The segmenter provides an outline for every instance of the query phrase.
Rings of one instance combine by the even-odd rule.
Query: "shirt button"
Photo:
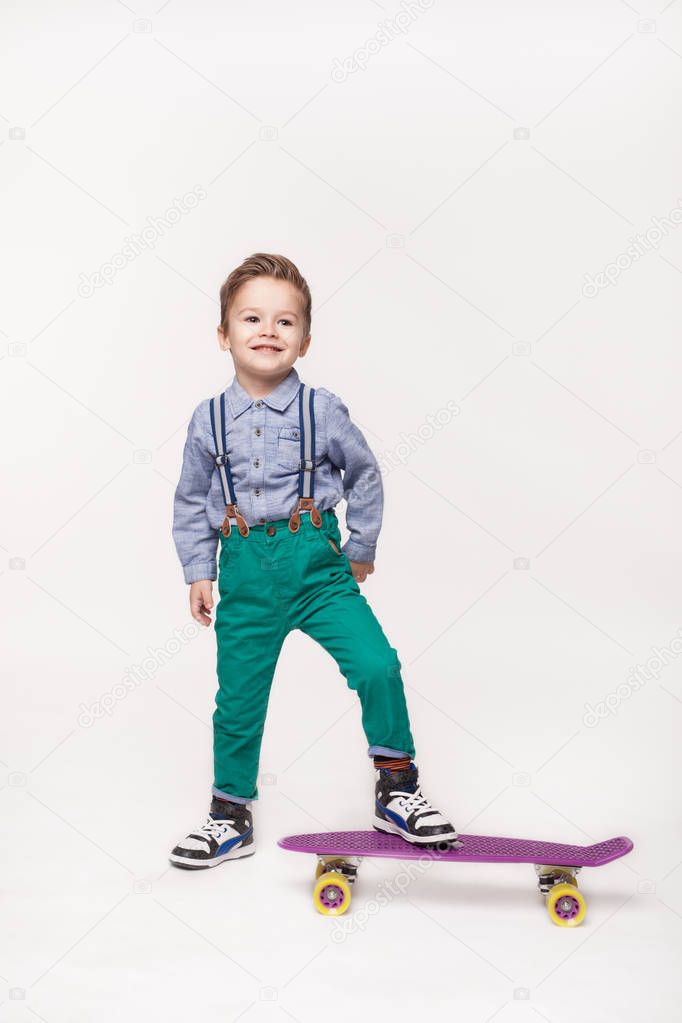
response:
[[[256,401],[255,405],[257,408],[261,408],[263,405],[263,401],[261,400],[257,400],[259,401]]]
[[[261,434],[261,430],[260,428],[256,428],[255,431],[256,436],[260,436]]]
[[[256,496],[260,496],[261,492],[260,488],[255,488],[254,493]]]
[[[272,526],[270,526],[267,530],[267,535],[272,536],[276,535],[276,528]]]
[[[256,467],[259,467],[260,463],[260,461],[257,457],[252,464]]]
[[[266,520],[263,518],[259,518],[258,521],[259,523],[264,524]]]

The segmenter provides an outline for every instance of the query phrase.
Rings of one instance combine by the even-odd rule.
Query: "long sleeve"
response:
[[[219,534],[210,525],[206,509],[207,498],[214,470],[214,459],[202,441],[201,421],[206,411],[206,401],[195,409],[189,424],[183,455],[182,469],[174,497],[172,535],[183,570],[186,584],[205,579],[217,580],[216,554]]]
[[[328,449],[330,460],[343,471],[344,496],[347,502],[346,521],[350,536],[342,548],[348,559],[360,562],[372,562],[375,558],[377,542],[382,522],[384,496],[382,478],[378,463],[363,434],[350,418],[348,408],[338,396],[332,394],[327,415],[327,427]]]

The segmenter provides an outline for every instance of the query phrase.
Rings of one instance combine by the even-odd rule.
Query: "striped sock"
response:
[[[407,756],[401,757],[390,757],[377,755],[373,757],[373,761],[375,769],[387,768],[393,771],[403,770],[409,768],[411,761],[411,757]]]

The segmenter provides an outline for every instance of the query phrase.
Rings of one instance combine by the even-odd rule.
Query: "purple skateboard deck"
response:
[[[582,867],[597,867],[622,857],[632,850],[633,842],[626,836],[615,837],[590,845],[576,845],[507,837],[460,834],[458,844],[439,843],[435,846],[415,845],[397,835],[375,830],[298,834],[279,839],[278,846],[288,850],[316,855],[318,861],[313,892],[313,904],[321,914],[335,916],[347,912],[351,901],[351,889],[357,879],[358,865],[362,857],[382,857],[402,860],[519,863],[533,864],[538,878],[538,890],[545,899],[548,912],[554,924],[573,928],[581,923],[586,913],[586,901],[577,884],[576,876]]]
[[[591,845],[574,845],[524,839],[460,834],[459,839],[463,846],[453,849],[413,845],[399,836],[375,831],[349,831],[300,834],[279,839],[278,845],[286,850],[325,856],[385,857],[403,859],[417,859],[426,856],[435,860],[470,862],[524,863],[559,866],[600,866],[619,858],[632,850],[634,844],[628,837],[620,836]]]

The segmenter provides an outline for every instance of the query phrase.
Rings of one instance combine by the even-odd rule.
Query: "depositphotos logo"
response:
[[[101,287],[112,285],[116,276],[138,258],[143,252],[154,249],[157,242],[185,216],[198,206],[199,202],[207,197],[207,191],[198,184],[194,189],[175,199],[173,204],[160,216],[148,216],[146,226],[138,233],[124,238],[124,245],[96,270],[89,274],[81,272],[77,292],[80,298],[89,298]]]
[[[680,627],[676,636],[671,639],[668,646],[660,647],[652,647],[652,655],[642,664],[638,664],[631,668],[627,680],[618,686],[602,700],[594,704],[586,703],[583,724],[588,728],[593,728],[610,715],[615,715],[621,704],[652,679],[658,680],[662,670],[682,653],[682,627]]]
[[[336,83],[343,83],[351,75],[359,70],[365,71],[371,58],[393,41],[397,34],[405,34],[420,15],[433,7],[435,0],[401,0],[402,11],[397,12],[393,18],[385,19],[379,23],[378,31],[361,46],[355,49],[352,54],[342,59],[335,57],[330,77]]]
[[[181,628],[174,629],[173,635],[164,646],[155,648],[147,647],[148,656],[139,664],[133,665],[128,669],[122,679],[89,706],[81,701],[77,722],[80,727],[89,728],[99,719],[105,716],[111,716],[117,704],[140,686],[141,682],[153,680],[160,669],[177,655],[200,631],[198,624],[190,622]]]
[[[657,249],[664,238],[669,236],[670,230],[682,224],[682,199],[678,199],[678,205],[662,218],[651,217],[651,226],[644,232],[631,237],[628,248],[605,266],[603,270],[593,275],[585,273],[582,293],[585,298],[594,298],[607,287],[617,285],[622,275],[630,269],[632,265],[652,251]]]

